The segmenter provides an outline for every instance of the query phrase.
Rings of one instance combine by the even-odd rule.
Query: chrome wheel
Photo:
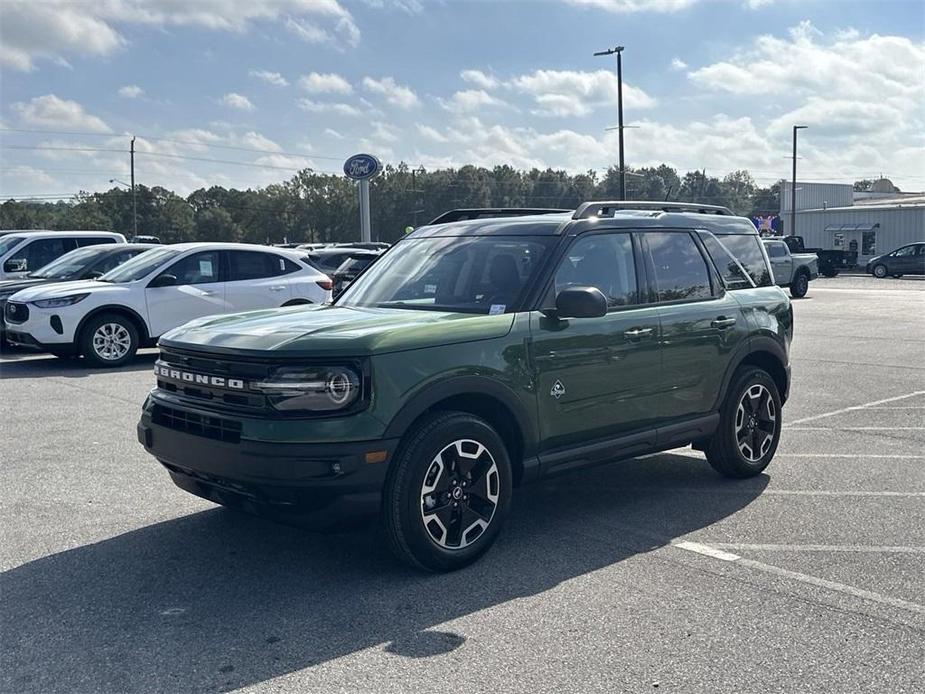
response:
[[[756,384],[748,388],[741,399],[736,412],[735,423],[736,441],[741,455],[750,462],[755,463],[761,460],[771,447],[777,432],[777,409],[768,389],[763,384]]]
[[[873,272],[874,276],[881,279],[886,277],[888,273],[886,266],[882,265],[878,265],[873,268]]]
[[[92,346],[94,353],[102,359],[108,361],[117,361],[127,355],[131,347],[132,338],[126,327],[118,323],[104,323],[97,328],[92,337]]]
[[[497,465],[489,450],[482,443],[469,439],[460,439],[446,446],[432,460],[425,475],[421,490],[421,518],[428,535],[434,543],[445,549],[456,550],[465,548],[477,540],[489,526],[497,509],[500,490],[500,479]]]

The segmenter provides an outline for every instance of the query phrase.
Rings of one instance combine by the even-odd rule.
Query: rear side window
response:
[[[76,239],[78,247],[83,247],[104,244],[112,244],[116,243],[116,239],[111,237],[79,237]]]
[[[769,286],[773,284],[771,273],[761,249],[761,242],[756,234],[724,234],[718,237],[706,232],[700,232],[700,236],[716,267],[729,290],[752,287],[747,277],[741,272],[740,264],[756,286]]]
[[[770,243],[766,245],[769,256],[773,258],[784,258],[787,256],[786,247],[783,243]]]
[[[282,257],[273,254],[247,251],[229,251],[230,272],[229,281],[237,281],[273,277],[293,272],[297,267]]]
[[[649,232],[644,234],[648,251],[648,263],[653,276],[659,302],[685,301],[707,299],[713,296],[709,270],[705,260],[693,237],[688,233],[666,232]]]
[[[22,259],[26,261],[26,269],[30,271],[36,270],[74,249],[76,245],[73,238],[52,237],[52,238],[38,239],[30,242],[15,254],[15,259]]]

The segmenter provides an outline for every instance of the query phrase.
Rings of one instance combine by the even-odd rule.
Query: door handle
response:
[[[284,291],[286,288],[286,286],[272,286],[268,288],[270,289],[268,290],[275,292]]]
[[[645,337],[647,337],[652,334],[653,330],[652,328],[634,328],[624,332],[624,337],[631,339],[639,339]]]
[[[736,322],[736,318],[733,317],[729,318],[721,316],[711,322],[711,327],[722,329],[728,328],[733,326]]]
[[[215,292],[210,290],[201,290],[201,294],[204,296],[211,296],[215,295]]]

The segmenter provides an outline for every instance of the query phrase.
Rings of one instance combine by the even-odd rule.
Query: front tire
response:
[[[782,425],[780,396],[775,382],[767,372],[757,367],[743,366],[736,371],[720,412],[720,420],[717,430],[707,445],[705,451],[708,462],[718,472],[726,477],[741,478],[754,476],[761,473],[771,461],[779,444]]]
[[[118,314],[104,314],[93,318],[85,325],[80,335],[79,346],[80,352],[91,365],[97,367],[110,368],[122,366],[133,358],[139,346],[138,330],[130,319]]]
[[[886,266],[882,264],[877,264],[872,270],[872,274],[876,277],[880,279],[884,278],[889,274]]]
[[[790,286],[790,293],[793,298],[804,298],[807,292],[809,285],[809,278],[806,272],[800,272],[793,279]]]
[[[393,461],[383,494],[382,510],[385,529],[390,547],[397,557],[416,568],[436,572],[452,571],[473,563],[490,548],[500,531],[509,508],[512,485],[511,465],[506,447],[500,436],[485,420],[468,413],[450,411],[428,416],[413,427],[405,436]]]

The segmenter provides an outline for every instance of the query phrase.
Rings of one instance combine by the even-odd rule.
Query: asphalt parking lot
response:
[[[0,521],[0,692],[167,692],[244,690],[265,692],[554,691],[921,692],[925,685],[925,281],[843,277],[813,282],[807,298],[797,302],[792,391],[781,448],[765,476],[734,482],[717,477],[698,453],[685,449],[596,468],[519,490],[508,528],[483,562],[448,576],[414,574],[393,560],[374,532],[316,535],[225,511],[179,491],[134,440],[138,409],[152,380],[153,351],[117,372],[97,372],[53,357],[6,354],[0,360]]]

